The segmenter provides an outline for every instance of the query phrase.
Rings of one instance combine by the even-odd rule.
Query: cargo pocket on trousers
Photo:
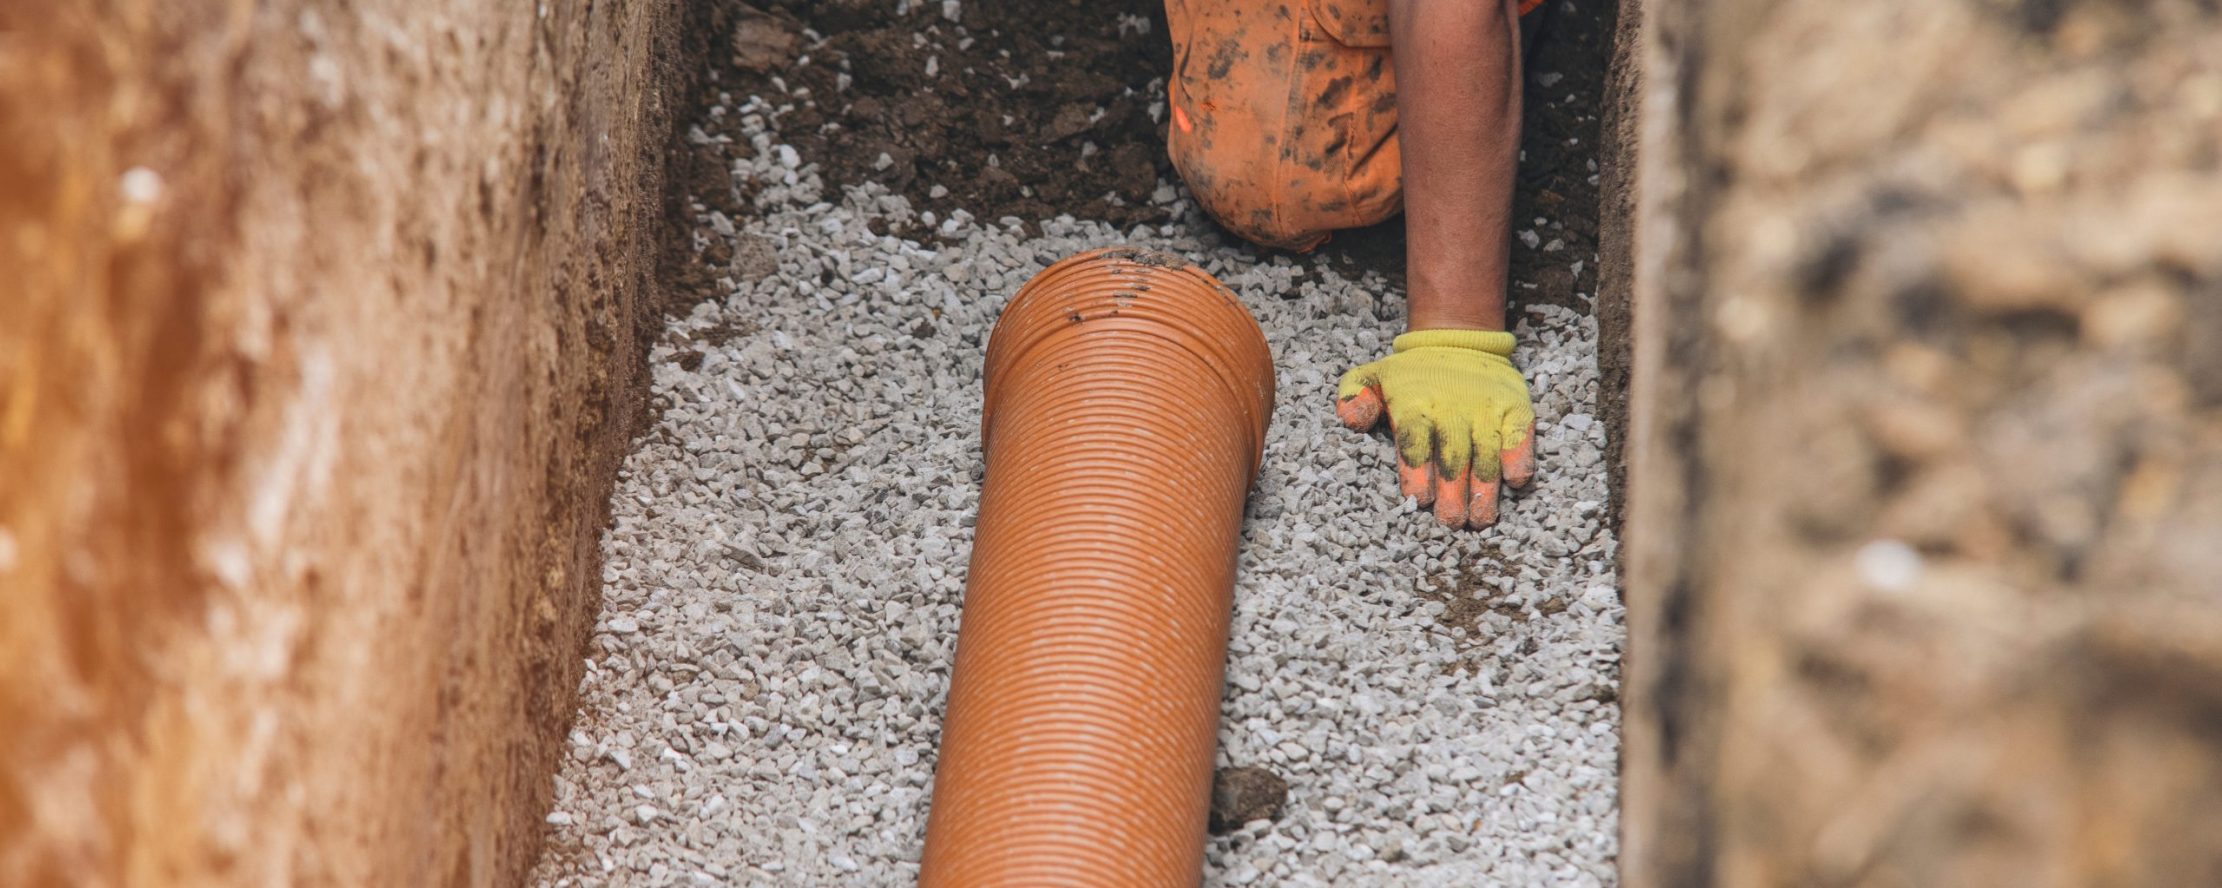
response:
[[[1395,149],[1396,115],[1386,0],[1305,0],[1309,20],[1303,30],[1296,73],[1300,85],[1292,98],[1292,121],[1301,120],[1308,133],[1293,146],[1303,155],[1289,158],[1317,172],[1326,187],[1313,195],[1306,215],[1310,224],[1326,229],[1362,226],[1381,221],[1400,208],[1400,153]]]

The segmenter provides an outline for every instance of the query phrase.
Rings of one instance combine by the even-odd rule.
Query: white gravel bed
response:
[[[1128,232],[1060,218],[1029,239],[1015,220],[928,219],[955,242],[932,246],[867,232],[868,218],[912,219],[906,201],[871,188],[832,195],[749,107],[739,109],[758,151],[734,172],[763,184],[752,221],[704,216],[703,237],[732,237],[737,256],[776,257],[778,269],[675,322],[653,354],[654,392],[669,405],[625,465],[605,546],[605,607],[591,645],[581,713],[559,776],[539,885],[909,885],[915,877],[982,468],[977,429],[984,341],[998,310],[1024,280],[1056,259],[1097,246],[1131,242],[1191,256],[1240,294],[1268,332],[1277,361],[1280,398],[1244,538],[1220,742],[1221,764],[1266,766],[1291,786],[1284,814],[1211,841],[1207,885],[1612,885],[1616,849],[1617,667],[1624,633],[1611,562],[1592,320],[1562,308],[1536,307],[1517,319],[1518,355],[1537,396],[1539,477],[1489,532],[1449,532],[1397,493],[1388,441],[1341,429],[1330,406],[1339,372],[1383,353],[1401,324],[1403,298],[1378,279],[1348,280],[1322,259],[1261,255],[1233,245],[1202,222],[1178,187],[1159,189],[1178,221]],[[1442,596],[1480,581],[1477,633],[1444,624]]]

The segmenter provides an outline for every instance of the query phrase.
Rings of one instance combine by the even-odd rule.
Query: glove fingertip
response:
[[[1358,431],[1367,431],[1377,424],[1383,412],[1383,400],[1377,388],[1364,386],[1353,394],[1340,397],[1335,407],[1338,418],[1347,428]]]
[[[1524,487],[1531,481],[1536,469],[1533,428],[1532,423],[1519,433],[1513,444],[1499,455],[1504,481],[1515,487]]]
[[[1468,519],[1470,477],[1461,473],[1436,478],[1433,515],[1442,526],[1456,529],[1465,526]]]
[[[1497,521],[1499,514],[1499,483],[1492,481],[1486,482],[1476,479],[1471,486],[1469,503],[1466,512],[1466,523],[1469,528],[1480,529],[1493,525]]]
[[[1435,481],[1432,463],[1410,464],[1399,461],[1397,472],[1399,478],[1401,495],[1415,499],[1420,506],[1425,507],[1432,505],[1435,492]]]

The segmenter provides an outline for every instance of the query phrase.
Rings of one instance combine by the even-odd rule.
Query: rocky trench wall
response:
[[[682,14],[667,0],[190,3],[37,0],[0,5],[0,751],[0,885],[513,884],[537,852],[552,763],[573,708],[583,638],[598,600],[598,538],[613,474],[640,408],[641,326],[654,312],[661,159],[684,87]]]
[[[1629,614],[1623,867],[1628,885],[2169,885],[2222,883],[2222,783],[2222,338],[2222,20],[2213,4],[2186,0],[1891,0],[1852,4],[1751,0],[1653,0],[1643,15],[1632,272],[1634,356],[1626,558]]]

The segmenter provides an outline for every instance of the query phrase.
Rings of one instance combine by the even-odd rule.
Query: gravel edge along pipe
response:
[[[1200,876],[1238,543],[1246,495],[1258,468],[1273,402],[1273,364],[1262,330],[1229,290],[1177,256],[1130,248],[1106,248],[1063,259],[1025,284],[999,316],[986,355],[982,432],[987,465],[922,860],[921,886],[1081,885],[1196,885]]]

